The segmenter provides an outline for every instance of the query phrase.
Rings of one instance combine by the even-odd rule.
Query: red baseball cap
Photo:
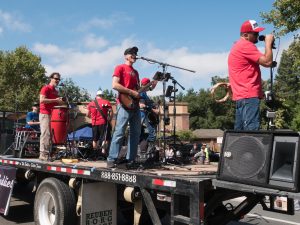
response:
[[[248,20],[244,22],[241,27],[240,32],[244,33],[253,32],[257,32],[257,33],[262,31],[266,28],[261,27],[260,28],[255,20]]]
[[[141,81],[142,86],[143,85],[147,85],[150,81],[150,79],[148,78],[143,78]]]

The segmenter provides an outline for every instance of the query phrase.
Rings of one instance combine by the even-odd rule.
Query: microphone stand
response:
[[[179,90],[175,88],[177,83],[183,91],[184,90],[186,89],[176,80],[172,77],[169,78],[172,80],[173,86],[173,92],[172,90],[173,94],[173,142],[175,146],[176,140],[176,92]]]
[[[170,77],[171,76],[167,76],[167,67],[171,67],[183,70],[190,72],[195,73],[195,71],[181,67],[176,66],[166,63],[154,60],[155,59],[152,59],[144,57],[137,57],[140,59],[144,60],[148,62],[159,64],[162,68],[163,80],[162,78],[163,84],[163,110],[164,108],[163,117],[163,122],[164,120],[163,127],[163,142],[164,162],[167,162],[166,155],[166,123],[170,122],[169,121],[167,117],[166,106],[165,94],[166,90],[166,83]],[[179,85],[184,91],[184,88],[179,84]],[[176,82],[177,83],[178,85],[178,82]]]
[[[277,62],[275,61],[273,61],[271,66],[270,69],[270,86],[269,91],[266,91],[265,94],[265,99],[266,103],[269,108],[267,111],[266,117],[268,118],[267,130],[274,130],[275,128],[274,120],[276,115],[276,113],[274,109],[274,102],[273,85],[273,67],[274,69],[277,65]]]

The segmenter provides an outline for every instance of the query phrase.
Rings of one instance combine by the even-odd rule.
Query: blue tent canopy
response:
[[[92,130],[91,126],[87,126],[83,127],[75,131],[68,134],[68,140],[73,141],[71,140],[82,141],[91,141],[92,139]]]

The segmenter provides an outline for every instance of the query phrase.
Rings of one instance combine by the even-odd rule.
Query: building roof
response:
[[[193,131],[193,134],[198,138],[204,138],[202,139],[212,138],[223,137],[224,131],[223,131],[220,129],[197,129]]]

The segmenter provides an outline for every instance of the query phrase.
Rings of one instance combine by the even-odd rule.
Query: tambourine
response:
[[[218,83],[214,85],[211,89],[211,95],[212,95],[214,99],[215,97],[215,92],[218,87],[222,87],[226,89],[226,94],[223,98],[219,99],[215,99],[215,100],[217,103],[221,103],[227,101],[232,94],[231,87],[230,88],[229,83],[221,82],[222,83]]]

